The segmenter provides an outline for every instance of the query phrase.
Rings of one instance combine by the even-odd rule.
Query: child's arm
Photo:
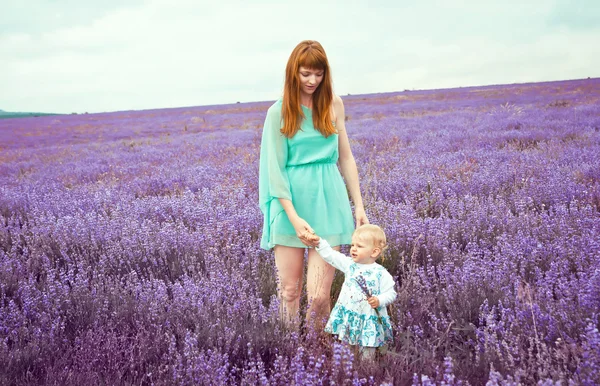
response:
[[[376,296],[371,296],[368,301],[372,308],[385,307],[390,304],[394,301],[397,295],[394,289],[395,284],[393,279],[391,275],[386,271],[381,277],[380,290],[380,294]]]
[[[352,261],[350,258],[339,252],[333,249],[326,240],[316,235],[313,235],[314,241],[318,240],[318,245],[316,246],[316,250],[323,259],[334,267],[340,270],[345,273],[349,266]]]

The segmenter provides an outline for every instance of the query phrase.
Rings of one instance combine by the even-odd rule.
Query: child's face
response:
[[[371,264],[375,262],[379,253],[380,253],[380,249],[375,247],[372,239],[368,237],[358,237],[354,234],[352,237],[352,242],[350,251],[352,260],[357,263],[364,264]]]

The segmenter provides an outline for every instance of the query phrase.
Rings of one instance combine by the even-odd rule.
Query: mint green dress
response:
[[[312,110],[302,105],[305,117],[298,132],[291,138],[287,138],[279,131],[283,125],[281,113],[282,103],[281,98],[269,108],[264,124],[260,152],[259,177],[259,205],[264,217],[261,248],[270,249],[277,245],[306,248],[296,235],[295,231],[280,203],[279,198],[291,200],[298,215],[309,223],[317,235],[328,240],[332,246],[350,243],[354,225],[347,189],[337,166],[338,156],[338,134],[333,134],[326,138],[313,127]]]

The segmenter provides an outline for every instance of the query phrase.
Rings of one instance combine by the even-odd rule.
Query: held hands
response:
[[[372,296],[367,299],[367,300],[369,304],[372,308],[376,309],[380,306],[380,302],[378,298],[376,296]]]
[[[303,235],[306,240],[312,244],[310,245],[314,247],[318,246],[320,239],[320,238],[318,235],[314,234],[314,230],[312,233],[307,232]]]
[[[314,247],[318,245],[318,240],[319,240],[318,236],[314,235],[314,230],[310,226],[303,218],[297,217],[292,223],[298,237],[302,243],[310,247]],[[316,236],[316,241],[314,240]]]

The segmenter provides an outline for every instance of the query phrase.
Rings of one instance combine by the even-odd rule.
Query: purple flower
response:
[[[366,280],[362,275],[357,275],[359,276],[355,278],[355,280],[365,295],[366,295],[367,299],[371,297],[372,295],[367,285]],[[382,326],[383,324],[378,308],[374,308],[375,311],[378,319],[378,321]]]

